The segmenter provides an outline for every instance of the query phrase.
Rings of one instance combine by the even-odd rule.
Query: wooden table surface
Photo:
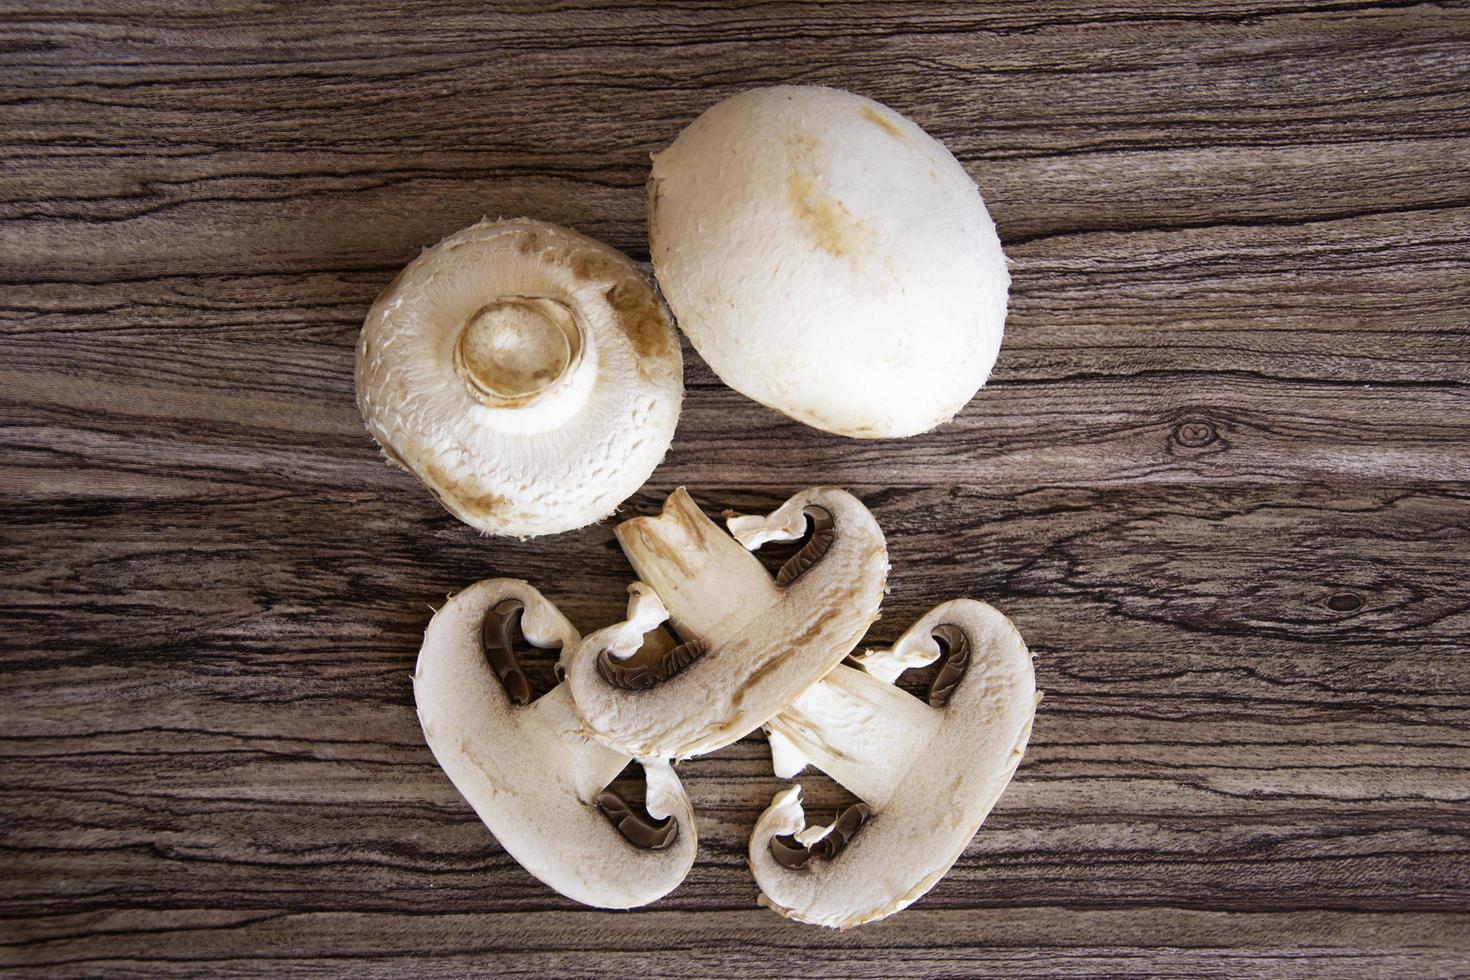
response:
[[[1245,1],[852,5],[167,3],[6,1],[0,18],[0,463],[3,671],[0,676],[0,967],[15,976],[226,974],[842,977],[1076,974],[1420,976],[1470,974],[1470,8],[1460,4]],[[619,618],[629,572],[606,525],[528,543],[478,537],[378,455],[353,406],[353,343],[370,300],[419,249],[483,215],[527,215],[570,225],[646,259],[643,187],[650,155],[719,97],[778,81],[843,85],[904,111],[949,145],[982,187],[1014,268],[1007,337],[993,380],[952,425],[908,441],[852,442],[802,427],[731,392],[689,352],[685,411],[670,455],[623,513],[645,514],[683,483],[710,509],[766,507],[817,481],[852,489],[888,530],[893,588],[869,642],[889,641],[933,602],[968,594],[1011,615],[1036,652],[1044,702],[1019,776],[953,871],[906,913],[844,934],[791,924],[758,907],[743,853],[755,817],[778,788],[760,735],[679,767],[699,817],[700,855],[683,886],[632,914],[585,910],[542,887],[496,845],[433,762],[416,723],[408,676],[432,603],[484,576],[528,577],[587,631]],[[802,778],[817,815],[851,799],[827,778]]]

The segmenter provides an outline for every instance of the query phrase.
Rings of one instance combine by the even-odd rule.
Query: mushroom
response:
[[[781,85],[744,92],[709,108],[654,159],[648,187],[649,240],[654,270],[681,329],[722,381],[747,396],[819,429],[864,439],[922,433],[952,418],[985,382],[1000,348],[1010,278],[997,233],[974,182],[950,152],[913,122],[880,103],[839,89]]]
[[[695,823],[687,797],[667,760],[640,760],[646,776],[646,815],[605,787],[626,767],[631,757],[581,737],[565,683],[534,701],[515,654],[517,634],[536,647],[562,646],[563,655],[579,641],[578,632],[538,590],[519,580],[493,579],[477,583],[450,598],[429,622],[413,679],[416,704],[425,737],[438,763],[508,853],[537,878],[566,897],[591,906],[626,909],[653,901],[679,885],[691,867],[696,849]]]
[[[753,731],[841,661],[877,617],[888,569],[885,538],[869,511],[852,495],[830,487],[803,490],[766,517],[736,516],[729,521],[733,538],[706,516],[681,487],[668,497],[659,516],[633,519],[616,526],[615,533],[639,580],[631,585],[627,621],[587,635],[565,661],[574,708],[590,735],[618,750],[642,757],[685,757],[717,749]],[[799,540],[811,526],[810,538],[774,578],[749,550],[771,540]]]
[[[757,822],[749,844],[749,863],[762,892],[760,903],[791,919],[843,929],[890,915],[919,898],[953,866],[1009,782],[1025,750],[1038,700],[1031,655],[1011,622],[988,604],[962,599],[941,604],[920,618],[893,647],[854,658],[864,669],[840,665],[767,723],[776,775],[791,779],[810,761],[861,799],[828,827],[807,828],[798,785],[779,792]],[[943,651],[946,658],[924,702],[892,685],[903,669],[933,662]]]
[[[670,445],[682,401],[682,359],[675,332],[656,290],[629,259],[607,246],[567,229],[524,219],[480,223],[453,234],[412,261],[378,297],[367,316],[357,348],[357,403],[369,430],[390,460],[409,470],[458,518],[486,533],[531,536],[571,530],[603,519],[645,482]]]

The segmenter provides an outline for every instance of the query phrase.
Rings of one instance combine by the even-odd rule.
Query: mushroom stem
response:
[[[798,540],[805,532],[807,524],[806,518],[807,502],[798,495],[789,499],[775,510],[767,514],[736,514],[729,517],[726,524],[730,534],[746,548],[753,551],[770,542],[786,542]]]
[[[730,625],[748,620],[753,611],[774,605],[779,591],[762,564],[706,516],[682,486],[669,495],[659,516],[630,519],[613,530],[637,576],[661,598],[677,631],[687,639],[717,638],[731,633]]]
[[[916,756],[929,745],[941,723],[942,713],[896,687],[862,671],[840,665],[770,721],[767,727],[796,748],[802,757],[879,811],[886,806],[899,783],[917,761]]]
[[[481,403],[494,408],[515,408],[527,406],[565,385],[588,360],[589,337],[567,305],[546,297],[504,297],[480,308],[468,317],[457,338],[454,350],[454,368],[472,395]]]
[[[644,636],[669,620],[669,613],[657,594],[643,581],[635,581],[626,588],[629,597],[626,609],[626,620],[611,628],[603,650],[611,656],[620,660],[627,659],[635,655],[642,645]]]

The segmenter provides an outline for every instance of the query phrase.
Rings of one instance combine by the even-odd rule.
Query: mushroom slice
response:
[[[632,583],[627,621],[586,636],[565,662],[575,710],[593,737],[623,752],[642,757],[682,758],[720,748],[758,727],[833,668],[855,646],[876,616],[886,585],[887,554],[884,536],[868,510],[851,494],[827,487],[801,491],[768,516],[735,516],[728,522],[734,537],[714,525],[682,487],[669,496],[660,516],[628,520],[614,530],[640,581]],[[810,523],[813,537],[774,579],[750,550],[770,540],[799,540]]]
[[[652,902],[677,886],[691,867],[696,848],[694,816],[679,780],[666,760],[644,760],[647,817],[605,787],[625,768],[631,757],[582,738],[565,683],[533,702],[513,651],[518,633],[534,646],[572,648],[580,636],[563,615],[533,587],[519,580],[495,579],[480,582],[453,596],[429,623],[414,675],[415,700],[425,737],[437,761],[499,842],[526,870],[563,895],[587,905],[624,909]]]
[[[480,223],[452,235],[413,260],[379,296],[366,318],[357,349],[357,402],[368,428],[389,459],[412,472],[452,514],[486,533],[529,536],[567,531],[603,519],[645,482],[669,448],[683,394],[681,351],[668,313],[655,288],[631,260],[607,246],[564,228],[523,219]]]
[[[840,816],[832,828],[808,829],[797,785],[778,793],[756,824],[749,846],[749,863],[762,893],[759,901],[789,919],[843,929],[890,915],[918,899],[952,867],[1008,784],[1024,753],[1038,701],[1031,655],[1011,622],[987,604],[965,599],[944,603],[923,616],[893,647],[855,658],[866,670],[840,665],[768,722],[777,774],[792,775],[809,761],[863,800]],[[930,663],[943,652],[947,658],[925,704],[891,683],[906,668]]]

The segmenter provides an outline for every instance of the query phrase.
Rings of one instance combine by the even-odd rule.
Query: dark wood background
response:
[[[13,975],[259,974],[844,977],[1097,974],[1470,975],[1470,8],[1461,4],[1143,0],[967,5],[235,3],[4,2],[0,17],[0,561],[4,576],[0,718],[0,965]],[[700,819],[700,858],[683,887],[648,909],[622,915],[578,908],[527,876],[476,822],[424,748],[407,679],[432,603],[485,575],[529,577],[587,631],[618,618],[629,573],[606,526],[527,543],[478,538],[379,456],[353,408],[352,346],[370,299],[417,250],[483,215],[529,215],[571,225],[646,259],[643,190],[649,156],[719,97],[778,81],[845,85],[909,114],[953,149],[982,187],[1014,267],[1010,322],[994,380],[952,425],[915,440],[858,444],[801,427],[723,388],[691,353],[685,413],[670,456],[624,513],[648,513],[680,483],[710,508],[767,506],[816,481],[858,492],[888,529],[893,591],[871,641],[889,641],[934,601],[976,595],[1007,611],[1035,649],[1045,700],[1019,777],[954,870],[908,912],[844,935],[786,923],[757,906],[743,851],[754,818],[777,788],[760,736],[679,767]],[[829,780],[805,777],[817,814],[846,798]]]

